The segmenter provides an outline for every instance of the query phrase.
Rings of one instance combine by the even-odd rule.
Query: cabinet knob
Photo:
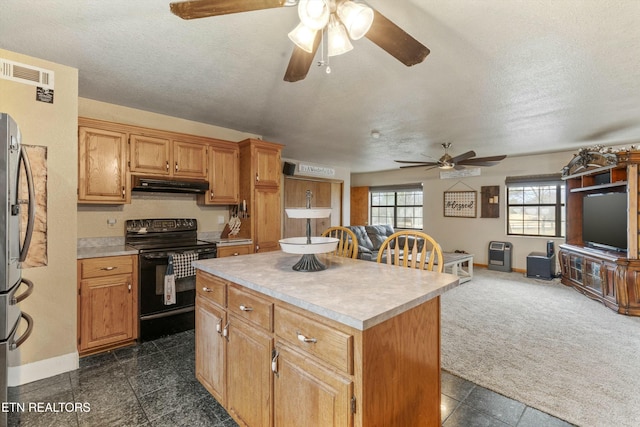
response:
[[[204,287],[201,289],[205,292],[212,292],[212,289],[208,287]]]
[[[111,271],[117,269],[117,267],[115,266],[107,266],[109,267],[104,267],[100,268],[101,270],[106,271]]]
[[[169,171],[169,163],[170,162],[166,161],[166,170]]]
[[[122,190],[122,192],[121,192],[123,200],[125,197],[125,188],[123,185]]]
[[[240,254],[238,252],[234,252],[233,255],[233,256],[237,256]]]
[[[175,170],[177,173],[179,169],[178,165],[178,162],[175,162]]]
[[[248,306],[242,305],[239,306],[239,307],[241,311],[249,312],[253,311],[253,308]]]

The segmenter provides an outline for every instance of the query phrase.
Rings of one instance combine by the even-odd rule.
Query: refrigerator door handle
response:
[[[10,350],[14,350],[24,343],[29,337],[33,329],[33,320],[31,316],[24,312],[22,312],[20,316],[27,321],[28,325],[26,331],[15,341],[12,336],[9,346]]]
[[[36,203],[35,198],[35,194],[32,171],[26,152],[22,145],[20,148],[20,162],[24,167],[28,189],[28,220],[23,244],[21,245],[19,257],[19,262],[23,262],[26,260],[32,236],[35,223],[35,207]]]
[[[27,286],[27,290],[17,296],[15,296],[15,292],[19,287],[19,286],[15,288],[14,294],[11,298],[10,300],[10,304],[15,305],[19,303],[25,299],[29,296],[30,296],[33,291],[34,285],[32,281],[23,277],[22,279],[21,277],[21,283],[25,283]]]

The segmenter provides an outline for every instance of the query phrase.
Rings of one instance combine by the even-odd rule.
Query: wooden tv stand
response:
[[[566,243],[559,246],[559,258],[563,284],[574,288],[590,298],[597,300],[618,313],[636,316],[640,316],[640,277],[639,228],[640,207],[638,194],[640,151],[635,150],[614,152],[603,151],[600,146],[587,149],[582,149],[563,170],[563,179],[566,183]],[[627,253],[589,247],[583,240],[582,232],[583,210],[583,198],[588,195],[609,192],[627,193]]]

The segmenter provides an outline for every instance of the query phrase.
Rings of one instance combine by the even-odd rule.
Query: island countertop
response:
[[[328,266],[326,270],[315,272],[296,272],[292,268],[301,256],[275,251],[241,256],[210,259],[192,262],[196,268],[282,301],[360,330],[365,330],[436,297],[459,284],[458,277],[454,275],[385,265],[373,262],[327,255],[318,255],[318,259]]]

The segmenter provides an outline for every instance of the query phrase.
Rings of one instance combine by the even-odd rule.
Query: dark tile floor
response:
[[[194,378],[194,335],[192,330],[178,334],[82,359],[78,370],[9,389],[9,401],[24,403],[25,410],[9,413],[8,426],[128,426],[203,426],[228,427],[237,425],[224,410]],[[442,418],[444,427],[501,426],[534,427],[567,427],[568,423],[443,371],[442,376]],[[29,411],[29,403],[41,405]]]

